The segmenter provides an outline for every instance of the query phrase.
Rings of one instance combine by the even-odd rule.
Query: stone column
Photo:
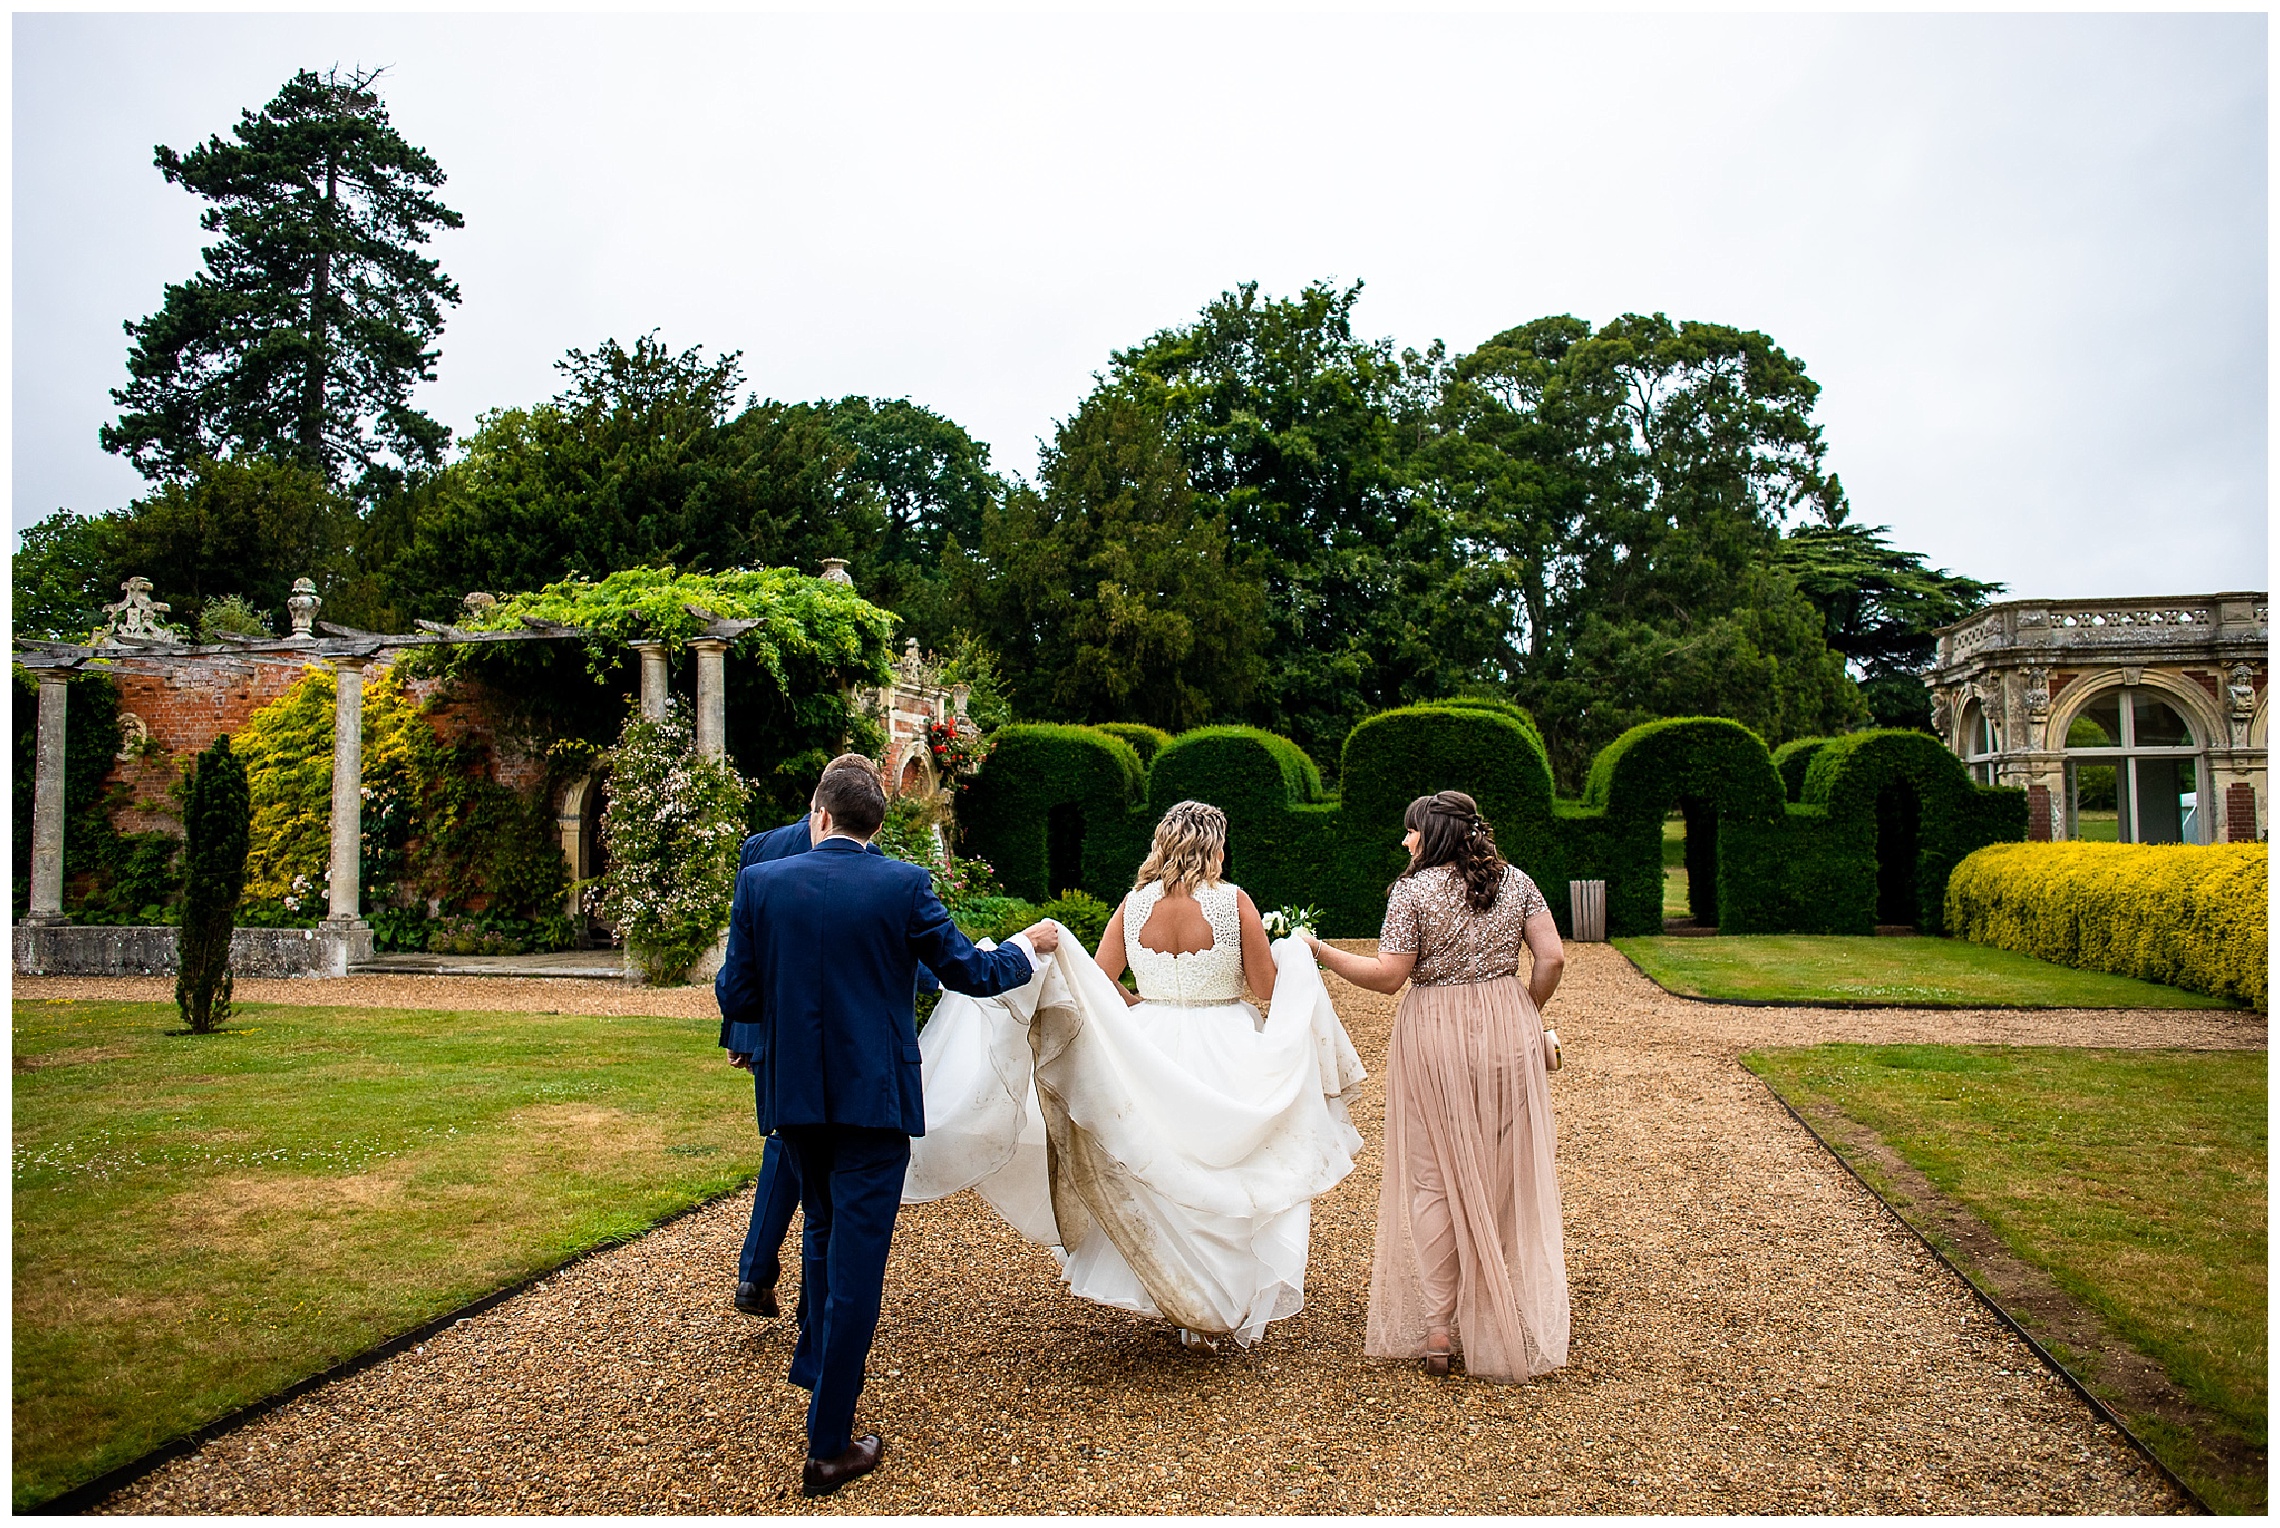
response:
[[[690,644],[696,655],[697,683],[696,749],[699,755],[716,760],[725,760],[725,721],[724,660],[728,644],[723,638],[695,638]]]
[[[66,675],[50,671],[39,674],[35,783],[33,851],[27,922],[60,922],[63,875],[65,768]]]
[[[645,721],[660,721],[665,714],[668,686],[666,645],[660,640],[637,640],[628,644],[638,653],[641,667],[640,686],[640,712]]]
[[[573,885],[567,893],[565,911],[576,927],[583,928],[580,918],[582,894],[576,883],[586,878],[588,871],[584,858],[584,816],[591,799],[593,778],[590,774],[566,786],[557,820],[561,851]]]
[[[337,676],[331,830],[330,923],[353,924],[360,920],[361,725],[366,659],[344,658],[334,661]]]

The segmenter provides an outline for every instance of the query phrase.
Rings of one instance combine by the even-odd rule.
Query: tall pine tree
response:
[[[229,142],[218,136],[184,154],[158,146],[155,161],[166,178],[210,203],[200,223],[222,237],[203,251],[206,269],[167,289],[160,311],[128,325],[130,383],[111,394],[123,413],[100,433],[102,444],[154,480],[181,477],[201,458],[254,453],[302,466],[337,486],[371,486],[441,460],[449,429],[409,405],[412,386],[432,378],[443,305],[459,301],[458,289],[421,250],[437,228],[459,228],[464,219],[429,194],[445,180],[437,162],[394,130],[374,86],[380,71],[334,71],[299,71],[260,112],[244,112]]]

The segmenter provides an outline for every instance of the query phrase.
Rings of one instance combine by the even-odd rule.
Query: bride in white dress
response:
[[[1301,939],[1269,940],[1248,895],[1220,880],[1227,821],[1216,807],[1183,801],[1165,814],[1137,883],[1111,922],[1095,959],[1067,938],[1023,989],[982,1001],[946,992],[921,1036],[928,1133],[914,1140],[904,1202],[931,1201],[971,1185],[1027,1238],[1055,1249],[1072,1294],[1172,1322],[1187,1340],[1230,1338],[1244,1345],[1302,1307],[1311,1201],[1350,1173],[1359,1143],[1344,1102],[1365,1074]],[[1140,991],[1135,999],[1116,982],[1129,964]],[[1245,999],[1246,990],[1269,998],[1267,1018]]]

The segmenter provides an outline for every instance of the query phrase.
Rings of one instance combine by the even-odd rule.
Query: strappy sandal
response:
[[[1425,1372],[1432,1377],[1447,1377],[1451,1372],[1452,1350],[1445,1332],[1437,1350],[1428,1336],[1426,1351],[1422,1359]]]

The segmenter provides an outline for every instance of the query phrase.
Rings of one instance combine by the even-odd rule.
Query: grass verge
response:
[[[2237,1006],[2224,1000],[2131,978],[2061,966],[2012,951],[1943,938],[1792,935],[1754,935],[1710,938],[1626,937],[1612,941],[1651,978],[1673,994],[1699,998],[1808,1004],[1997,1008],[2224,1008]]]
[[[1753,1052],[1742,1061],[1812,1121],[1885,1198],[2061,1359],[2219,1512],[2263,1512],[2267,1498],[2267,1053],[1829,1045]]]
[[[13,1005],[14,1499],[19,1509],[89,1480],[191,1429],[576,1253],[627,1236],[731,1186],[758,1166],[748,1078],[723,1065],[710,1020],[241,1005],[227,1033],[182,1036],[172,1004],[20,1002]]]

